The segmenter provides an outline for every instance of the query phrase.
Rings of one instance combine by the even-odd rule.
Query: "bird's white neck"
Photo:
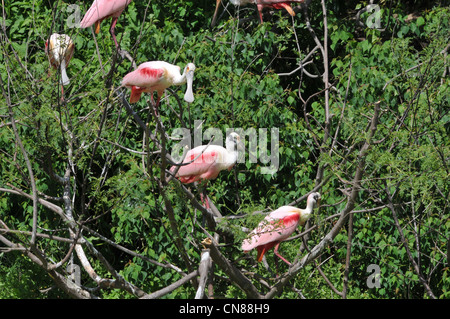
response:
[[[305,222],[311,217],[312,209],[308,209],[308,206],[307,208],[302,210],[300,217],[300,222],[303,223]]]
[[[314,199],[310,198],[308,198],[306,208],[301,210],[301,217],[300,215],[301,222],[305,222],[310,218],[314,208],[316,204],[316,202]]]
[[[196,66],[192,63],[188,63],[184,69],[183,74],[179,74],[175,76],[173,84],[177,85],[181,85],[187,82],[186,93],[185,91],[184,99],[186,102],[191,103],[194,101],[193,88],[193,79],[195,67]]]
[[[186,83],[186,68],[183,73],[184,74],[179,74],[175,75],[173,79],[173,83],[176,85],[181,85],[185,83]]]
[[[236,153],[237,155],[237,147],[236,143],[235,143],[231,141],[226,141],[226,148],[229,154],[230,153]]]
[[[237,144],[233,141],[227,139],[226,142],[226,149],[227,151],[224,158],[223,159],[224,165],[228,167],[232,166],[236,163],[238,156]]]

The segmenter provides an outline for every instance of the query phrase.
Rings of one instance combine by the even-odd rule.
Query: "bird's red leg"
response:
[[[207,195],[206,194],[205,190],[201,190],[203,191],[200,194],[201,200],[203,204],[203,205],[208,211],[210,208],[210,207]]]
[[[292,264],[288,261],[278,253],[278,250],[280,243],[279,243],[275,245],[274,251],[275,255],[276,255],[290,266]]]
[[[263,5],[261,4],[257,4],[257,8],[259,13],[260,21],[261,25],[263,23],[263,19],[262,15]]]
[[[210,208],[209,201],[207,196],[206,191],[207,180],[202,180],[204,181],[200,181],[199,185],[200,191],[200,197],[203,205],[208,211]]]
[[[156,103],[154,104],[155,106],[155,115],[158,116],[159,116],[159,112],[158,107],[159,109],[160,97],[158,93]]]
[[[119,46],[115,36],[115,28],[118,18],[119,17],[114,17],[113,16],[111,25],[110,29],[110,33],[113,38],[113,39],[115,43],[116,48],[119,48]]]
[[[61,101],[64,101],[64,88],[62,84],[61,85]]]

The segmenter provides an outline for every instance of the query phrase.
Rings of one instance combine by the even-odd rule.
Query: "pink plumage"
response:
[[[134,103],[138,102],[143,92],[147,92],[151,93],[157,91],[158,96],[162,95],[164,91],[169,85],[165,80],[164,77],[166,70],[160,63],[147,62],[140,65],[136,70],[129,73],[124,77],[122,81],[122,85],[131,88],[130,103]]]
[[[282,206],[265,217],[263,221],[253,230],[250,237],[243,242],[242,249],[247,252],[259,246],[262,246],[272,242],[282,241],[288,238],[295,230],[299,224],[301,211],[298,208],[290,206]]]
[[[226,148],[216,145],[204,145],[196,147],[188,151],[182,163],[183,165],[173,165],[170,170],[181,182],[186,184],[201,181],[206,181],[217,178],[218,174],[223,170],[230,170],[236,163],[238,156],[238,149],[240,141],[240,137],[237,133],[233,132],[229,134],[226,140]],[[210,208],[209,203],[203,189],[203,192],[199,194],[206,209]]]
[[[256,4],[258,11],[260,19],[260,23],[263,23],[262,12],[263,8],[283,9],[284,8],[291,16],[295,16],[295,13],[291,7],[290,3],[302,3],[306,0],[230,0],[230,2],[236,6],[243,6],[249,4]],[[222,0],[216,0],[216,7],[212,22],[213,27],[215,24],[219,6]]]
[[[158,108],[160,99],[165,90],[172,85],[180,85],[187,83],[186,92],[184,98],[189,103],[193,102],[194,98],[192,89],[193,75],[196,66],[192,63],[188,63],[184,70],[183,74],[180,73],[180,67],[163,61],[151,61],[143,63],[135,70],[125,75],[122,81],[122,85],[131,89],[130,103],[135,103],[139,101],[141,94],[145,92],[150,93],[157,92],[156,111]]]
[[[188,165],[180,167],[176,175],[182,183],[192,183],[201,180],[208,180],[217,178],[217,177],[221,170],[226,169],[231,169],[234,163],[230,163],[230,165],[221,165],[221,160],[225,155],[226,149],[211,144],[202,154],[202,151],[206,148],[202,146],[193,149],[188,152],[183,163],[189,163]],[[176,170],[174,166],[172,170]]]
[[[118,44],[115,35],[115,26],[119,17],[131,0],[95,0],[91,6],[88,10],[80,23],[80,28],[86,28],[91,26],[95,24],[95,33],[99,34],[100,28],[100,24],[103,20],[108,18],[112,18],[112,24],[111,22],[110,32],[117,48]]]
[[[237,160],[237,151],[236,147],[240,140],[239,135],[233,132],[228,137],[226,141],[226,148],[216,145],[204,145],[196,147],[188,151],[183,161],[184,165],[180,166],[175,176],[183,183],[192,183],[197,181],[215,179],[222,170],[230,170],[235,164]],[[177,166],[173,166],[171,169],[172,172],[176,172]]]
[[[242,243],[242,251],[247,252],[255,248],[257,249],[257,260],[261,261],[265,253],[270,249],[275,246],[274,253],[281,259],[290,265],[290,262],[288,261],[278,253],[278,248],[281,242],[289,238],[299,225],[303,225],[310,217],[314,207],[317,201],[320,200],[320,193],[313,193],[308,196],[306,209],[301,209],[291,206],[283,206],[272,212],[263,219],[259,224],[248,236]]]

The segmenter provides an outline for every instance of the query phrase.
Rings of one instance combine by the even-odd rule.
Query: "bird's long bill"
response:
[[[194,100],[193,89],[193,85],[194,71],[192,70],[188,71],[187,70],[186,78],[187,88],[184,96],[184,100],[189,103],[192,103]]]
[[[62,85],[67,85],[71,82],[70,81],[67,75],[66,70],[66,64],[65,59],[62,59],[60,67],[61,71],[61,81],[60,81]]]

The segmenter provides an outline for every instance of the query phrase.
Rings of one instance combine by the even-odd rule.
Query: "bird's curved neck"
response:
[[[226,150],[227,150],[225,162],[230,163],[230,164],[233,163],[233,164],[237,161],[238,153],[236,144],[232,142],[228,142],[227,140],[226,146]]]
[[[236,144],[232,142],[227,141],[226,144],[226,148],[229,153],[237,152]]]
[[[302,222],[304,222],[307,220],[308,220],[312,213],[315,205],[315,202],[313,201],[307,201],[307,205],[306,208],[301,210],[301,217],[300,217]]]
[[[315,205],[315,201],[311,200],[313,201],[309,201],[308,200],[306,209],[310,214],[313,210]]]
[[[300,222],[303,223],[307,221],[310,217],[312,212],[312,210],[308,210],[308,208],[307,208],[303,210],[302,211],[302,212],[300,216]]]
[[[180,85],[186,83],[186,68],[181,75],[180,73],[179,73],[175,75],[173,79],[173,83],[176,85]]]

